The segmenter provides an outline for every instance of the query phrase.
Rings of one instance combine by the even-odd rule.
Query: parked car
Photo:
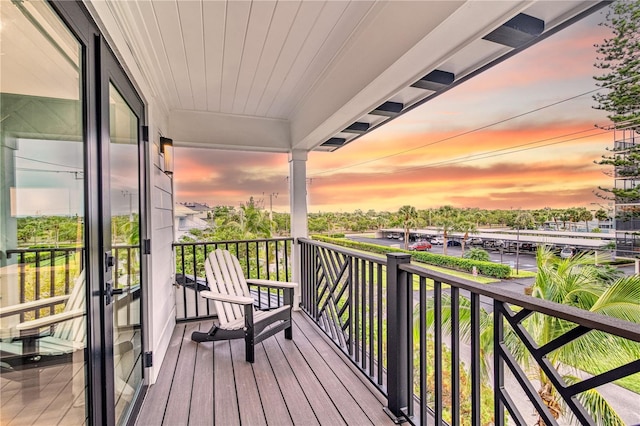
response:
[[[429,250],[433,247],[430,243],[426,242],[417,242],[413,243],[408,246],[409,250],[416,251],[424,251]]]
[[[398,239],[398,234],[393,233],[389,233],[391,234],[388,234],[387,238],[390,239]]]
[[[571,247],[566,246],[564,246],[560,253],[560,257],[563,259],[567,259],[573,257],[575,253],[575,249]]]
[[[437,238],[432,238],[430,242],[434,245],[443,245],[444,243],[444,242],[441,238],[435,237]]]
[[[447,246],[449,247],[456,246],[461,246],[461,242],[457,240],[448,240],[447,242]]]
[[[500,249],[505,247],[505,242],[502,240],[489,240],[486,242],[486,246],[490,248],[493,248]]]
[[[482,238],[478,237],[472,237],[471,239],[470,237],[469,244],[472,245],[483,245],[483,242]]]

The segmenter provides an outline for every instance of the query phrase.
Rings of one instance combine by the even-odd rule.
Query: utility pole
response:
[[[270,208],[269,215],[270,225],[270,230],[272,235],[273,233],[273,198],[277,198],[278,194],[277,192],[273,193],[270,193],[269,196],[270,204],[269,202]]]

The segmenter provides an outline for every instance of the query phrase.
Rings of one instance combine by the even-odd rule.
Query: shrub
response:
[[[487,251],[481,248],[471,248],[465,252],[463,257],[467,259],[482,261],[486,262],[490,261],[490,257]]]
[[[497,264],[486,261],[480,261],[424,252],[413,252],[391,247],[368,243],[363,243],[346,239],[338,239],[317,235],[312,235],[313,239],[337,245],[380,254],[385,254],[393,252],[401,252],[408,253],[412,255],[413,260],[427,264],[472,273],[475,266],[479,274],[500,279],[505,279],[510,277],[511,273],[511,268],[507,265]]]

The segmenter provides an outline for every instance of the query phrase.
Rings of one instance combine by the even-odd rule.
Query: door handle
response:
[[[108,280],[105,284],[105,304],[108,305],[112,303],[114,299],[113,295],[121,295],[125,293],[125,289],[121,288],[114,288],[114,284],[113,280]]]

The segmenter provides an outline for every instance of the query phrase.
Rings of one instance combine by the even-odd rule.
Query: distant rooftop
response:
[[[191,202],[185,202],[179,204],[182,205],[191,209],[197,212],[208,211],[213,210],[213,208],[209,206],[205,203]]]

